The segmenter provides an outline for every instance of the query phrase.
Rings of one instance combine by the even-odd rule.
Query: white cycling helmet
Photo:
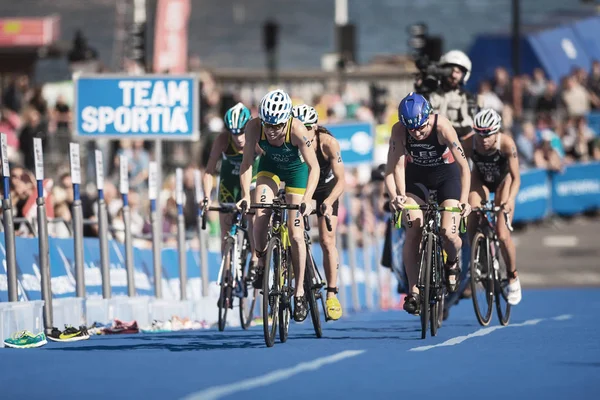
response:
[[[266,94],[261,100],[259,108],[259,116],[262,122],[272,125],[280,124],[288,121],[292,113],[292,102],[290,97],[287,93],[280,89],[276,89]]]
[[[492,135],[498,133],[501,127],[501,117],[494,109],[489,108],[483,110],[476,114],[474,121],[473,128],[476,133],[484,137]]]
[[[306,105],[307,104],[303,104],[297,106],[293,108],[293,116],[298,119],[306,126],[312,126],[318,122],[318,114],[314,107]]]
[[[440,60],[440,65],[455,65],[459,67],[464,70],[463,83],[466,83],[469,79],[472,67],[472,63],[468,56],[463,52],[459,50],[451,50],[442,56]]]

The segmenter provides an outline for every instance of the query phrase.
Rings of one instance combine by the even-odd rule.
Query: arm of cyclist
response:
[[[464,210],[461,214],[464,218],[470,214],[471,208],[468,202],[468,198],[470,187],[471,176],[470,175],[470,169],[466,157],[465,152],[459,140],[455,130],[447,118],[440,116],[438,118],[438,131],[440,136],[441,142],[447,145],[459,167],[461,179],[461,193],[459,201],[460,207]]]
[[[320,170],[317,157],[311,143],[312,135],[300,120],[293,118],[292,135],[292,143],[298,147],[304,160],[308,166],[309,172],[307,186],[302,201],[306,206],[303,215],[309,215],[312,210],[312,198],[317,186],[320,174]]]
[[[237,204],[238,208],[241,209],[241,205],[245,201],[248,207],[251,203],[251,192],[250,188],[252,179],[252,167],[254,162],[256,149],[261,130],[260,119],[258,118],[254,118],[245,126],[245,132],[246,142],[244,146],[242,162],[240,168],[240,173],[241,199]]]
[[[321,139],[325,156],[330,160],[331,166],[336,182],[331,192],[323,202],[323,207],[326,207],[322,214],[329,215],[332,209],[333,203],[340,198],[345,188],[345,171],[339,143],[336,139],[328,135],[322,135]]]
[[[217,174],[217,164],[221,154],[225,150],[227,143],[227,133],[221,133],[215,140],[210,153],[209,158],[203,178],[203,189],[205,196],[205,200],[208,200],[207,206],[210,206],[210,195],[212,191],[213,186],[213,182]]]
[[[398,122],[393,126],[389,143],[389,147],[384,179],[386,189],[390,197],[390,205],[393,211],[401,209],[406,199],[405,170],[405,138],[406,132],[403,126]]]
[[[511,177],[511,182],[508,197],[503,205],[504,210],[508,213],[512,212],[515,204],[516,199],[520,186],[521,181],[519,167],[518,153],[514,141],[510,136],[503,135],[502,150],[508,159],[509,161],[509,173]]]

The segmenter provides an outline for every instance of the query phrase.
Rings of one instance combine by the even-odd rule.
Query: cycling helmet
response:
[[[488,108],[489,109],[484,109],[477,114],[474,119],[473,129],[480,135],[486,137],[498,133],[500,129],[501,125],[501,117],[494,109]]]
[[[318,122],[318,114],[314,107],[306,105],[307,104],[303,104],[297,106],[293,108],[293,116],[298,119],[306,126],[310,127]]]
[[[262,99],[259,106],[259,116],[263,123],[274,125],[280,124],[286,122],[290,117],[292,113],[292,102],[290,97],[287,93],[280,89],[276,89],[266,94]]]
[[[468,56],[463,52],[459,50],[451,50],[442,56],[439,63],[441,66],[448,65],[455,65],[461,68],[464,72],[463,83],[466,83],[469,79],[472,67],[472,63]]]
[[[400,102],[398,109],[398,115],[399,119],[406,128],[411,129],[417,129],[427,122],[427,120],[430,114],[431,108],[429,103],[422,95],[411,92]]]
[[[233,135],[237,135],[241,134],[245,126],[251,119],[251,113],[249,109],[240,102],[234,106],[227,111],[224,117],[224,122],[226,127]]]

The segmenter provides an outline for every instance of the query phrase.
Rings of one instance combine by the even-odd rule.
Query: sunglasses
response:
[[[284,128],[287,123],[287,122],[282,123],[278,124],[270,124],[263,122],[262,123],[263,127],[274,130],[279,130]]]
[[[474,126],[473,130],[479,135],[485,137],[493,135],[495,133],[491,133],[492,129],[493,128],[483,128],[485,129],[475,128]]]
[[[429,126],[429,121],[426,122],[426,123],[417,128],[412,129],[410,128],[407,129],[411,132],[415,132],[417,131],[421,132],[422,131]]]

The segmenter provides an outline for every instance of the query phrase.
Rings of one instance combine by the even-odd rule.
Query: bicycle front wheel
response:
[[[290,251],[288,248],[285,259],[280,264],[279,277],[281,284],[281,291],[282,293],[279,299],[280,303],[279,308],[279,337],[281,342],[284,343],[287,341],[290,321],[292,311],[291,310],[291,300],[292,296],[291,281],[291,256]]]
[[[433,233],[427,233],[426,242],[424,248],[421,252],[420,274],[419,275],[421,283],[419,292],[420,304],[421,332],[421,339],[426,339],[430,310],[431,280],[432,259],[433,239]]]
[[[274,345],[277,328],[278,314],[281,292],[281,280],[277,278],[280,276],[282,254],[281,253],[281,243],[278,237],[273,237],[268,244],[263,277],[263,295],[262,299],[263,319],[264,336],[267,347],[271,347]]]
[[[242,270],[242,276],[241,283],[243,286],[244,291],[243,296],[239,299],[240,305],[239,310],[241,326],[245,330],[249,328],[252,322],[259,292],[259,289],[254,289],[252,283],[245,280],[248,275],[251,264],[247,262],[248,254],[249,242],[246,234],[244,234],[244,241],[242,245],[240,261]]]
[[[493,298],[493,283],[492,268],[490,258],[490,254],[485,235],[481,232],[477,232],[472,241],[470,271],[470,281],[472,293],[472,298],[475,314],[478,321],[482,326],[487,326],[490,322],[492,314]]]
[[[310,309],[311,318],[315,333],[318,339],[322,337],[322,331],[319,307],[317,303],[317,294],[319,290],[318,286],[315,287],[315,270],[316,266],[309,247],[307,245],[306,266],[304,281],[305,296],[307,296]]]
[[[230,263],[234,259],[233,254],[234,249],[233,242],[228,239],[224,248],[221,268],[222,274],[221,273],[220,294],[218,304],[219,311],[218,318],[218,327],[219,331],[224,331],[226,324],[227,312],[231,305],[232,297],[232,288],[233,282],[232,269]]]
[[[504,326],[508,325],[510,319],[511,309],[511,305],[509,304],[503,289],[509,284],[509,282],[506,264],[501,254],[498,259],[499,261],[499,270],[495,274],[496,277],[495,282],[495,300],[498,317],[500,324]],[[500,254],[498,249],[496,254]]]

